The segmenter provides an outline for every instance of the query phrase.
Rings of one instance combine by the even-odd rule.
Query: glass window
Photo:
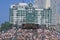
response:
[[[10,15],[13,16],[13,13],[11,11]]]
[[[29,13],[32,13],[32,10],[28,10]]]
[[[13,17],[10,18],[11,22],[13,22]]]
[[[10,9],[10,16],[13,16],[13,11],[14,10]]]
[[[19,12],[18,14],[17,12],[17,16],[20,16]]]

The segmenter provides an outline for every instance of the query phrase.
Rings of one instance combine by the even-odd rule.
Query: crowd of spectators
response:
[[[43,29],[22,29],[20,28],[16,29],[16,27],[12,27],[14,28],[7,30],[9,31],[3,32],[5,31],[0,32],[0,40],[60,40],[60,33],[55,30]]]

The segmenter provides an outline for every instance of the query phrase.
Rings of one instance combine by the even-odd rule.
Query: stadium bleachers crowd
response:
[[[0,32],[0,40],[60,40],[60,33],[55,30],[43,29],[22,29],[20,28],[16,29],[16,27],[12,27],[14,28],[7,30],[9,31],[4,32]]]

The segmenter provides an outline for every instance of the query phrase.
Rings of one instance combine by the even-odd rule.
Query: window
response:
[[[10,12],[10,16],[13,16],[13,10],[11,8]]]
[[[11,22],[13,22],[13,17],[10,18]]]
[[[13,13],[11,11],[10,15],[13,16]]]
[[[20,16],[20,13],[17,13],[17,16]]]
[[[32,10],[28,10],[28,13],[32,13]]]

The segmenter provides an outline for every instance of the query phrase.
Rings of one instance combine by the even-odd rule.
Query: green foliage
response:
[[[5,22],[1,24],[1,26],[0,31],[5,30],[7,30],[11,28],[12,26],[13,25],[8,22]]]

